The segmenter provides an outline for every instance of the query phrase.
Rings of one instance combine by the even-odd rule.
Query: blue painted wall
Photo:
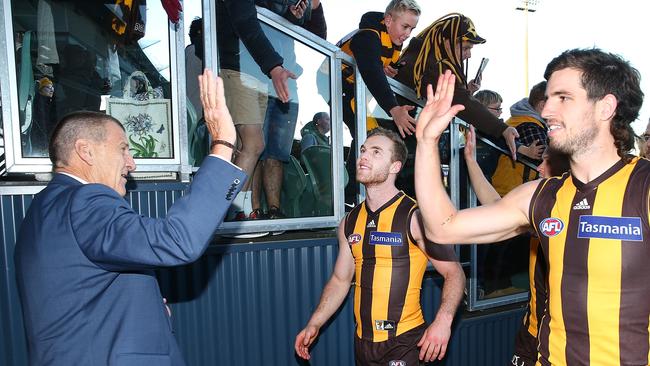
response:
[[[299,365],[292,348],[295,336],[305,324],[319,299],[320,293],[332,270],[339,249],[333,233],[322,238],[211,246],[202,258],[194,264],[160,271],[159,276],[162,291],[172,305],[174,328],[188,365]],[[20,308],[14,279],[13,258],[16,231],[31,200],[31,196],[0,196],[0,232],[2,236],[0,286],[0,365],[26,365],[26,349]],[[518,309],[477,316],[458,316],[446,359],[440,365],[506,365],[512,351],[512,340],[521,320],[522,310]],[[350,298],[322,332],[313,352],[311,365],[353,365],[352,339],[354,324]],[[162,217],[176,198],[180,197],[185,186],[181,184],[142,184],[127,197],[135,209],[145,216]],[[427,273],[423,284],[422,303],[427,321],[432,319],[440,299],[440,278],[434,273]]]

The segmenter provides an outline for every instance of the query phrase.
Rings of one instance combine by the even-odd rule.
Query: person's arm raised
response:
[[[470,126],[466,133],[466,143],[464,153],[466,163],[471,184],[481,204],[486,204],[498,201],[501,197],[492,186],[485,176],[474,156],[474,152],[476,149],[476,133],[474,127]]]
[[[454,89],[455,77],[448,71],[438,79],[435,95],[430,85],[427,89],[427,102],[418,119],[416,132],[417,142],[415,170],[415,187],[420,209],[424,220],[425,234],[430,240],[440,244],[491,243],[511,237],[525,231],[528,225],[527,212],[528,205],[538,182],[523,185],[496,203],[466,210],[458,211],[449,198],[442,183],[440,160],[438,149],[438,140],[454,116],[465,107],[461,105],[451,105]],[[486,218],[495,218],[487,221]]]
[[[215,77],[211,70],[205,69],[202,75],[198,75],[201,101],[205,119],[205,123],[213,142],[210,153],[218,156],[229,162],[233,153],[236,140],[236,132],[233,121],[226,104],[224,93],[223,81],[219,77]]]

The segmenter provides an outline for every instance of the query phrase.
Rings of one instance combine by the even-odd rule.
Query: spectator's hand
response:
[[[308,325],[296,336],[295,345],[295,350],[298,355],[302,358],[306,360],[310,360],[309,348],[314,341],[317,337],[319,332],[319,328],[313,325]]]
[[[534,160],[542,160],[542,156],[546,146],[538,140],[536,140],[528,146],[523,145],[519,147],[518,152],[525,156],[526,156]]]
[[[307,1],[302,0],[304,1],[301,1],[295,5],[290,5],[289,10],[293,15],[296,19],[302,19],[305,13],[307,6]]]
[[[448,70],[440,76],[437,83],[435,94],[431,85],[427,85],[427,103],[419,115],[416,126],[416,135],[418,143],[437,144],[440,137],[447,127],[454,116],[465,108],[463,105],[451,105],[453,97],[455,85],[455,76]]]
[[[297,76],[280,65],[278,65],[272,69],[270,73],[274,88],[278,97],[283,103],[289,102],[290,94],[287,80],[290,78],[297,79]]]
[[[398,71],[399,70],[389,65],[386,66],[384,66],[384,71],[386,75],[387,76],[393,78],[397,75]]]
[[[510,126],[505,130],[502,134],[510,151],[512,159],[516,161],[516,155],[517,149],[515,141],[515,139],[519,137],[519,135],[516,129],[515,128]]]
[[[409,111],[414,109],[416,107],[409,105],[405,105],[403,106],[396,106],[391,109],[390,112],[394,122],[396,125],[402,138],[405,138],[406,135],[411,135],[416,131],[415,125],[416,121],[413,117],[409,115]]]
[[[222,79],[213,75],[212,71],[205,69],[202,75],[198,75],[201,101],[206,125],[212,140],[222,140],[230,143],[234,145],[236,138],[236,130],[226,104]]]
[[[448,343],[451,333],[450,326],[442,324],[436,319],[432,324],[428,326],[420,341],[418,342],[417,346],[420,347],[419,359],[425,362],[430,362],[436,359],[441,360],[445,356]]]
[[[474,94],[479,90],[481,86],[481,82],[480,78],[478,79],[474,79],[469,82],[467,86],[468,90],[469,90],[470,94]]]
[[[172,315],[171,309],[167,304],[167,299],[163,297],[163,303],[165,307],[169,317],[173,316]]]
[[[476,148],[476,135],[474,127],[470,125],[469,129],[467,129],[465,133],[465,137],[466,141],[464,151],[465,160],[469,162],[475,161],[474,152]]]

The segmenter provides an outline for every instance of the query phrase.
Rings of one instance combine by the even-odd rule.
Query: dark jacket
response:
[[[362,16],[359,25],[359,30],[348,40],[342,40],[340,47],[345,52],[350,52],[354,58],[360,73],[369,90],[378,103],[381,108],[388,113],[393,107],[398,106],[397,100],[388,83],[387,77],[384,72],[384,67],[392,62],[397,61],[401,47],[394,44],[382,44],[381,39],[386,37],[380,36],[388,32],[383,21],[384,14],[380,12],[368,12]],[[349,88],[350,83],[347,84]]]
[[[258,20],[254,0],[217,0],[217,33],[220,67],[241,72],[239,40],[241,40],[255,62],[264,74],[268,75],[273,68],[283,64],[283,59],[275,50],[264,33]]]
[[[501,136],[504,130],[508,127],[476,99],[472,97],[466,86],[457,81],[452,104],[461,104],[465,106],[464,110],[458,113],[458,117],[464,121],[473,125],[480,131],[493,137],[497,138]],[[415,37],[410,41],[408,48],[402,54],[400,58],[400,62],[406,62],[405,66],[401,68],[395,79],[404,84],[414,89],[415,85],[413,78],[413,68],[423,43],[422,39]],[[439,76],[437,64],[434,58],[436,56],[431,52],[423,78],[421,85],[420,95],[426,98],[426,85],[432,84],[434,91]]]
[[[312,10],[310,19],[307,20],[303,25],[303,27],[316,35],[323,39],[327,39],[327,26],[324,14],[323,8],[323,4],[321,3],[318,8]]]
[[[330,146],[329,140],[327,136],[321,133],[318,129],[313,120],[304,126],[301,130],[301,134],[302,138],[301,143],[301,151],[303,151],[309,147],[314,146]]]

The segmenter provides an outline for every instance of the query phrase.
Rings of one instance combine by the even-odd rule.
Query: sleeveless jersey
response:
[[[400,192],[375,212],[370,211],[364,202],[357,206],[347,215],[344,230],[355,261],[355,278],[354,313],[356,324],[356,333],[359,338],[375,342],[387,341],[424,323],[420,302],[421,285],[428,259],[412,238],[409,228],[410,219],[417,206],[413,199]]]
[[[573,179],[569,173],[542,181],[532,197],[529,214],[540,241],[540,247],[547,265],[548,300],[545,312],[539,327],[539,356],[537,365],[648,365],[650,349],[649,325],[650,311],[650,280],[647,267],[650,258],[648,204],[648,191],[650,187],[650,161],[634,157],[630,163],[618,162],[599,177],[585,184]]]

